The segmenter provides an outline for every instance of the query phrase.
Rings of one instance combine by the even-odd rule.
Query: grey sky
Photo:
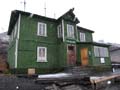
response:
[[[47,10],[46,11],[46,15],[49,17],[54,18],[54,14],[55,12],[55,17],[57,18],[63,14],[71,8],[75,7],[75,11],[74,12],[80,21],[79,27],[80,26],[93,30],[94,32],[95,30],[94,39],[96,41],[105,39],[104,40],[107,42],[120,43],[119,37],[120,37],[119,31],[120,29],[120,0],[26,0],[27,4],[26,5],[26,11],[29,12],[35,13],[40,15],[44,15],[44,5],[46,1],[46,6]],[[1,10],[0,19],[0,32],[4,32],[8,30],[8,28],[10,16],[11,11],[16,9],[21,10],[23,10],[23,3],[21,3],[25,0],[2,0],[0,3],[0,12]]]

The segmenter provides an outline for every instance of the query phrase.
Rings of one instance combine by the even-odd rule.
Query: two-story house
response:
[[[54,19],[43,16],[38,15],[31,13],[21,11],[17,10],[12,11],[9,25],[8,34],[10,36],[10,40],[8,52],[8,61],[10,65],[11,70],[15,70],[21,73],[26,72],[30,68],[34,68],[37,74],[38,73],[45,73],[48,71],[58,70],[69,66],[106,66],[110,67],[111,65],[109,53],[108,49],[109,45],[98,43],[93,42],[92,32],[93,34],[94,32],[88,29],[77,26],[78,23],[80,22],[73,12],[74,9],[71,9],[59,18],[58,19]]]

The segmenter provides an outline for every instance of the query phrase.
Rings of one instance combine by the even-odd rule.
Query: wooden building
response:
[[[119,44],[115,44],[111,43],[109,44],[111,45],[109,49],[110,51],[111,60],[112,64],[120,64],[120,45]]]
[[[98,43],[93,42],[92,32],[93,33],[95,32],[82,27],[80,27],[76,25],[80,22],[73,12],[74,9],[71,9],[68,11],[63,15],[57,19],[47,18],[49,17],[42,16],[27,12],[25,12],[17,10],[12,11],[9,25],[8,34],[9,36],[10,34],[10,41],[8,53],[8,59],[10,66],[11,69],[16,69],[17,71],[21,71],[21,73],[26,72],[30,68],[31,68],[35,69],[36,73],[45,73],[48,71],[52,71],[61,69],[70,66],[106,66],[110,67],[111,65],[109,52],[108,51],[109,45]]]

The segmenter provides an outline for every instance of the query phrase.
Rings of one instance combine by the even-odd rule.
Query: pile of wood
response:
[[[4,73],[4,72],[8,71],[9,67],[9,65],[6,60],[3,59],[1,55],[0,57],[0,73]]]

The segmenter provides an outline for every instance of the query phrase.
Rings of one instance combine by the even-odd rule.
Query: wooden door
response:
[[[74,46],[68,46],[67,49],[67,61],[68,65],[75,65],[76,63],[76,47]]]
[[[81,62],[82,66],[87,66],[88,64],[88,48],[82,48],[81,51]]]

